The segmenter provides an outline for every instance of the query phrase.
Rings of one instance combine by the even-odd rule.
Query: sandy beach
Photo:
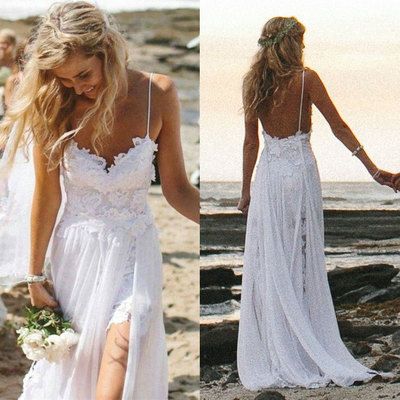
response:
[[[167,337],[170,385],[170,399],[179,400],[199,399],[199,319],[198,272],[199,237],[198,226],[180,215],[170,207],[162,195],[160,186],[153,185],[150,191],[150,203],[159,229],[164,269],[164,283],[163,292],[164,318]],[[180,97],[182,109],[182,122],[181,135],[186,167],[188,175],[197,169],[199,149],[198,102],[199,54],[197,50],[189,50],[185,48],[187,42],[197,36],[199,31],[198,10],[186,10],[127,12],[117,14],[116,18],[129,43],[131,58],[131,66],[135,68],[170,75],[176,83]],[[26,285],[19,285],[1,295],[8,309],[7,320],[4,328],[0,328],[0,400],[16,400],[21,391],[22,379],[31,364],[16,345],[15,329],[23,322],[24,306],[30,304]],[[8,21],[0,20],[0,28],[13,28],[21,38],[28,33],[35,18],[20,21]]]

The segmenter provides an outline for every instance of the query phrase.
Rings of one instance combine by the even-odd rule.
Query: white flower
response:
[[[56,362],[63,358],[67,354],[69,349],[64,338],[61,337],[61,335],[50,335],[46,340],[48,344],[46,347],[45,356],[46,360],[50,362]]]
[[[29,329],[25,327],[22,327],[17,330],[16,329],[17,334],[21,337],[25,337],[30,331]]]
[[[25,335],[22,346],[21,346],[23,351],[27,357],[27,358],[35,361],[39,360],[44,357],[46,351],[43,337],[40,331],[34,330],[30,332],[26,332],[25,330],[20,331]]]
[[[30,333],[26,334],[26,335],[24,338],[24,343],[32,347],[39,347],[44,345],[44,340],[43,336],[41,332],[36,330],[32,330]]]
[[[68,347],[70,347],[74,345],[78,342],[79,336],[80,335],[76,333],[71,329],[66,329],[61,335],[61,337],[64,341]]]
[[[29,344],[23,343],[21,347],[27,358],[34,361],[37,361],[45,357],[46,349],[43,347],[33,347]]]

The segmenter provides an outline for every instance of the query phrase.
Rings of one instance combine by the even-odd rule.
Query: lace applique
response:
[[[115,310],[107,326],[106,331],[108,331],[111,326],[111,324],[115,324],[122,323],[126,321],[130,321],[131,317],[132,309],[132,294],[118,305],[114,306],[113,309]]]
[[[284,138],[272,137],[264,132],[265,144],[265,148],[264,148],[266,157],[269,164],[279,164],[279,170],[285,175],[292,175],[299,169],[294,167],[299,167],[305,162],[309,162],[309,156],[310,152],[303,150],[310,146],[310,138],[309,134],[298,132],[294,135]]]
[[[303,294],[306,294],[306,251],[307,243],[306,222],[306,213],[304,204],[303,202],[301,213],[301,242],[302,264],[302,270]]]
[[[142,232],[148,225],[153,223],[153,218],[147,203],[148,190],[155,177],[155,168],[153,162],[158,145],[147,136],[143,138],[137,137],[132,139],[134,146],[127,151],[116,156],[114,164],[109,168],[109,173],[104,170],[107,163],[103,157],[92,154],[87,148],[79,148],[76,142],[72,140],[65,152],[65,168],[62,166],[62,173],[67,200],[65,204],[65,209],[57,229],[57,236],[63,236],[68,228],[80,226],[90,231],[98,232],[105,238],[120,231],[129,233],[134,236]]]

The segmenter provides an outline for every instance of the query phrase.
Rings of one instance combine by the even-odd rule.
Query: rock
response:
[[[238,321],[233,321],[231,322],[225,322],[217,324],[202,324],[200,331],[201,365],[213,365],[218,364],[233,363],[236,359],[238,328]]]
[[[368,338],[374,335],[384,336],[389,335],[395,332],[399,329],[399,326],[373,325],[353,325],[350,321],[346,320],[338,320],[338,323],[341,336],[344,337],[354,339],[363,339]]]
[[[368,343],[364,341],[361,341],[349,346],[354,356],[363,356],[369,354],[371,351],[371,347]]]
[[[226,287],[232,286],[234,285],[241,284],[241,276],[236,276],[234,271],[233,271],[232,267],[228,266],[218,266],[220,267],[215,267],[207,269],[201,269],[200,274],[200,283],[201,287],[218,286],[224,285]]]
[[[372,369],[385,372],[390,372],[400,364],[400,357],[395,355],[389,354],[385,354],[378,359],[371,368]]]
[[[194,54],[190,52],[189,52],[184,55],[180,57],[175,57],[172,59],[168,60],[171,67],[172,71],[177,72],[184,70],[195,72],[199,72],[199,58],[198,54]]]
[[[396,331],[391,337],[391,340],[392,346],[400,346],[400,330]]]
[[[359,288],[346,293],[345,294],[334,299],[335,300],[335,304],[355,304],[361,297],[371,293],[377,289],[375,286],[371,285],[367,285]]]
[[[392,286],[387,288],[381,289],[361,297],[358,301],[359,304],[370,303],[374,303],[383,302],[388,300],[392,300],[397,298],[400,297],[400,285],[394,285]]]
[[[211,287],[201,288],[200,291],[200,304],[211,304],[224,302],[224,301],[232,299],[233,297],[232,291],[228,288],[224,287],[217,287],[213,286]]]
[[[383,344],[373,343],[371,347],[371,356],[376,356],[384,354],[390,351],[390,347],[386,344]]]
[[[274,391],[267,391],[261,393],[254,398],[254,400],[285,400],[286,398],[280,392]]]
[[[396,347],[398,348],[393,348],[390,352],[390,354],[392,354],[400,356],[400,347]]]
[[[200,378],[203,382],[208,383],[218,380],[222,378],[222,374],[214,368],[209,366],[204,366],[201,370]]]
[[[239,381],[239,376],[237,371],[233,371],[228,377],[225,382],[225,384],[236,383]]]
[[[398,274],[399,270],[392,265],[386,264],[369,264],[371,265],[366,265],[349,268],[337,268],[328,272],[328,278],[331,291],[333,298],[337,298],[344,295],[344,294],[368,285],[372,285],[378,288],[383,288],[389,285],[393,277]]]

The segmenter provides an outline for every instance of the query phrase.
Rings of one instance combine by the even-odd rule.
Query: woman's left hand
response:
[[[391,182],[395,191],[400,191],[400,173],[396,173],[398,174],[392,174],[392,177]]]
[[[397,188],[393,181],[393,174],[387,171],[383,170],[379,170],[379,174],[374,178],[375,181],[382,185],[384,185],[388,186],[394,190],[396,193],[399,188],[398,186]]]

